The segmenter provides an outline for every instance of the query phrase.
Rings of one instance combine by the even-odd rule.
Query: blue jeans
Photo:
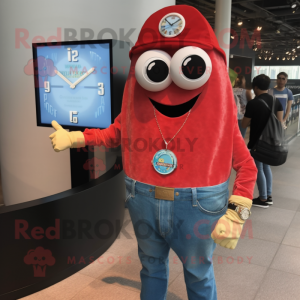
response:
[[[244,139],[246,134],[247,128],[244,128],[241,126],[242,120],[238,120],[238,123],[241,134]]]
[[[268,196],[272,195],[272,172],[270,166],[259,161],[255,160],[256,166],[258,170],[257,179],[257,184],[259,192],[259,196],[263,199],[267,199],[267,195]]]
[[[163,200],[155,198],[155,187],[133,180],[126,176],[126,202],[133,224],[138,243],[138,254],[143,267],[140,273],[142,286],[141,295],[141,300],[166,300],[167,294],[169,271],[169,252],[171,247],[183,264],[185,281],[189,300],[203,299],[216,300],[217,294],[212,259],[213,252],[216,246],[210,235],[219,219],[226,213],[228,202],[228,181],[215,186],[198,188],[174,188],[174,200]]]

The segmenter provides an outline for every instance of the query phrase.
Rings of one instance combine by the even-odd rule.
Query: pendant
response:
[[[177,160],[176,156],[172,151],[163,149],[156,152],[153,158],[152,163],[152,164],[154,168],[158,173],[163,175],[167,175],[173,172],[177,167]]]

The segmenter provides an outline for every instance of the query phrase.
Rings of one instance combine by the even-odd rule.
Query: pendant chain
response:
[[[169,143],[170,143],[181,130],[185,124],[191,112],[191,109],[190,109],[188,114],[184,122],[180,128],[177,132],[169,142],[166,142],[165,138],[164,137],[158,122],[155,111],[155,107],[153,105],[154,110],[154,114],[156,121],[157,124],[160,132],[165,143],[166,147],[166,150]]]

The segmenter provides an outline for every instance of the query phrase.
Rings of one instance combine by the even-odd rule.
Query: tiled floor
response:
[[[299,180],[300,176],[300,137],[292,140],[288,161],[282,166],[273,168],[274,184],[273,195],[274,205],[267,209],[253,207],[251,216],[252,232],[249,228],[244,238],[240,240],[235,250],[230,250],[217,246],[214,255],[214,264],[219,300],[233,299],[256,300],[282,299],[289,300],[300,299],[300,188]],[[139,299],[140,284],[139,273],[141,267],[137,254],[137,245],[131,221],[126,226],[126,231],[131,235],[132,239],[128,239],[122,234],[105,254],[102,258],[70,277],[61,282],[42,291],[21,299],[32,300],[38,299],[51,300],[85,300],[99,299],[104,300]],[[182,267],[174,252],[170,253],[170,279],[167,300],[180,300],[187,299]],[[235,174],[233,170],[230,182],[232,188]],[[130,220],[127,210],[125,219]],[[257,189],[254,195],[257,196]]]

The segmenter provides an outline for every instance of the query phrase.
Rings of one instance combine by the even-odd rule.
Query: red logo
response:
[[[52,60],[44,57],[40,56],[36,59],[30,59],[24,69],[25,74],[30,75],[34,75],[35,81],[35,86],[39,88],[43,88],[44,86],[44,81],[48,81],[48,76],[52,77],[56,75],[55,72],[57,70]]]
[[[106,170],[106,167],[102,160],[103,159],[95,158],[88,159],[83,166],[84,169],[86,170],[90,170],[90,177],[91,179],[95,179],[99,177],[100,175],[100,171],[102,171]]]
[[[53,266],[55,263],[55,259],[52,255],[52,252],[49,250],[47,250],[42,247],[38,247],[34,250],[32,249],[28,251],[27,255],[24,258],[24,260],[25,264],[29,265],[33,265],[34,275],[34,277],[45,277],[46,271],[46,266]]]

